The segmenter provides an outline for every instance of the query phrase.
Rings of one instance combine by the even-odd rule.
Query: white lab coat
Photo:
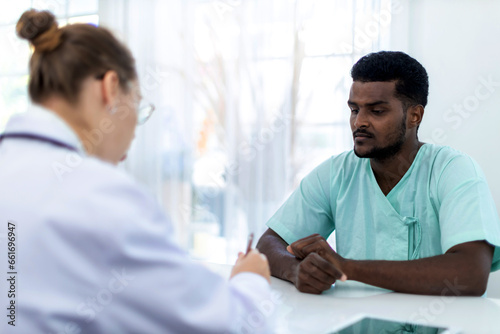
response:
[[[20,132],[34,134],[52,138],[77,148],[78,153],[41,141],[7,138],[0,143],[0,237],[2,275],[7,272],[6,237],[8,220],[16,223],[16,328],[7,324],[5,307],[11,300],[7,298],[8,282],[3,277],[0,284],[1,333],[206,333],[251,333],[268,332],[266,315],[260,307],[269,298],[270,288],[265,279],[253,273],[241,273],[229,281],[190,261],[187,255],[172,239],[172,226],[154,199],[150,197],[129,177],[112,165],[85,155],[80,142],[70,127],[52,112],[36,107],[31,111],[13,116],[6,127],[5,133]]]

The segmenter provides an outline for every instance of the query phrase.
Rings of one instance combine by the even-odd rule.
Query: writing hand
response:
[[[239,273],[244,272],[252,272],[258,274],[262,276],[270,283],[270,270],[269,266],[268,261],[265,255],[261,253],[256,249],[252,249],[246,254],[241,252],[238,254],[238,258],[232,270],[230,277],[233,277]]]

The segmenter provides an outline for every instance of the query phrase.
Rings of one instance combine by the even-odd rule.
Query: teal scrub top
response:
[[[451,148],[425,143],[419,150],[411,166],[396,186],[385,196],[379,186],[372,171],[369,158],[358,158],[352,150],[332,157],[317,167],[301,181],[300,185],[266,224],[288,243],[319,232],[326,240],[335,229],[337,251],[342,257],[358,260],[410,260],[444,254],[449,249],[455,245],[471,241],[484,240],[495,246],[491,271],[500,269],[500,221],[483,172],[474,160],[465,154]]]

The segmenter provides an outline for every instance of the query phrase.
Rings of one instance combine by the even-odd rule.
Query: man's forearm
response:
[[[259,240],[256,247],[261,253],[265,254],[268,259],[271,270],[271,275],[294,283],[294,277],[293,272],[300,262],[297,258],[286,250],[288,244],[272,230],[267,230]]]
[[[491,246],[483,242],[473,242],[472,248],[483,249],[488,256],[479,257],[473,252],[464,252],[460,250],[433,257],[410,261],[367,261],[345,260],[342,267],[349,280],[354,280],[399,292],[420,294],[441,295],[472,295],[479,296],[485,293],[493,249]]]

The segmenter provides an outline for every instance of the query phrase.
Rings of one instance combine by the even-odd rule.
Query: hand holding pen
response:
[[[231,274],[231,278],[240,273],[245,272],[251,272],[263,276],[270,284],[270,270],[268,262],[266,256],[258,251],[257,249],[252,249],[252,245],[254,237],[254,233],[251,233],[248,238],[247,247],[245,253],[241,252],[238,254],[238,258],[232,270]]]

